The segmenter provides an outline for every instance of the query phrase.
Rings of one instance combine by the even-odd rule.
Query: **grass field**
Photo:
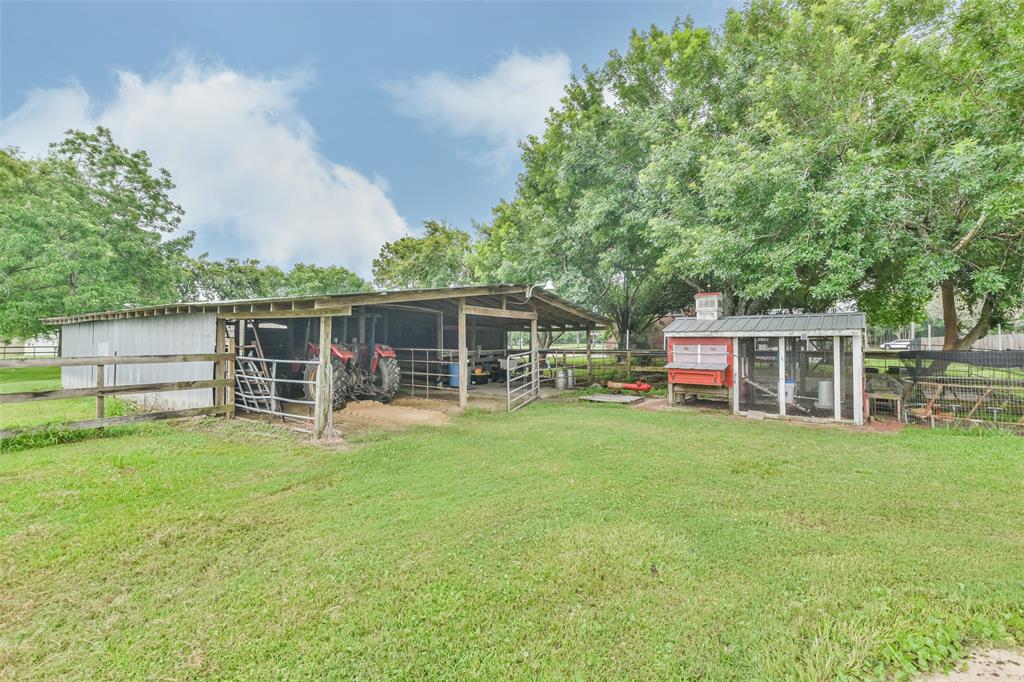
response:
[[[95,418],[96,402],[94,398],[75,398],[61,400],[28,402],[0,405],[0,428],[18,429],[43,426],[55,423]],[[0,394],[8,393],[49,390],[60,388],[60,369],[55,367],[12,369],[0,367]],[[115,398],[106,398],[106,415],[111,416],[125,413],[130,409],[130,405]]]
[[[0,679],[382,678],[811,680],[876,677],[951,663],[973,645],[1024,638],[1024,525],[1024,441],[1009,436],[909,430],[894,435],[743,420],[688,412],[646,412],[618,406],[547,403],[508,415],[470,412],[444,427],[381,435],[346,450],[315,447],[270,426],[239,420],[149,425],[112,437],[0,454]]]

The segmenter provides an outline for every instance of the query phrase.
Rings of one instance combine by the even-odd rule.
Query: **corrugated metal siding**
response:
[[[62,353],[64,357],[206,353],[213,352],[215,346],[216,314],[192,314],[145,318],[122,319],[62,325]],[[213,362],[196,362],[107,366],[105,382],[109,385],[125,385],[213,378]],[[127,394],[120,396],[153,408],[176,409],[212,406],[212,389],[191,390],[157,393]],[[62,369],[62,383],[65,388],[77,388],[95,385],[95,367],[67,367]]]
[[[722,317],[716,320],[706,320],[684,317],[677,318],[665,328],[665,334],[721,335],[726,336],[736,333],[763,333],[767,335],[811,331],[829,331],[838,332],[863,330],[867,324],[864,313],[820,313],[818,314],[802,314],[741,316]]]

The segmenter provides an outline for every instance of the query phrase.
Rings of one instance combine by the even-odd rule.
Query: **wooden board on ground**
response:
[[[604,394],[594,394],[580,397],[580,401],[585,401],[622,404],[632,404],[643,400],[642,396]]]

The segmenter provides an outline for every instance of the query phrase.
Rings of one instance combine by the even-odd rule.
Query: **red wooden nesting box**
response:
[[[732,340],[727,338],[687,337],[669,337],[668,342],[668,380],[670,384],[678,384],[694,386],[725,387],[731,386],[733,381],[732,358]]]

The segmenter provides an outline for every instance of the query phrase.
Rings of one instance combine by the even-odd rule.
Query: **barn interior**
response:
[[[285,308],[285,302],[253,302],[250,310],[237,309],[222,313],[223,337],[238,354],[236,405],[256,413],[307,418],[314,405],[315,371],[324,324],[328,326],[332,346],[359,354],[358,362],[369,362],[378,345],[392,350],[400,371],[398,395],[455,401],[463,408],[472,400],[502,401],[511,410],[539,396],[538,336],[543,333],[588,332],[606,326],[607,320],[562,300],[538,286],[498,286],[344,295],[320,301],[316,307]]]

